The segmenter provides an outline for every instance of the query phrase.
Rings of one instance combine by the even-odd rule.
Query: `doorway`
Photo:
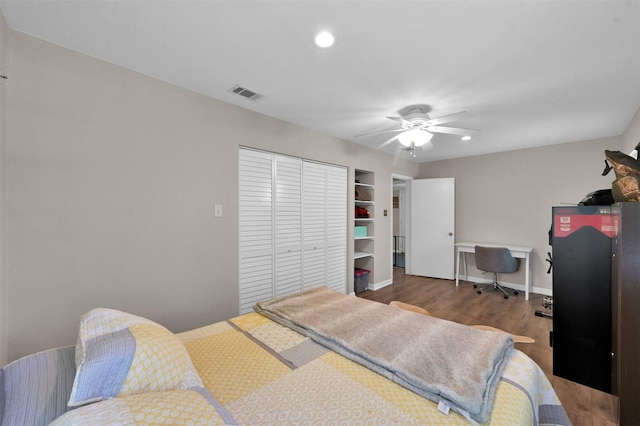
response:
[[[391,267],[402,268],[406,274],[448,279],[454,279],[455,182],[453,178],[414,179],[409,177],[392,174],[391,183],[393,204],[390,243],[392,246]]]
[[[407,252],[407,222],[406,189],[406,182],[412,178],[396,175],[392,175],[392,220],[393,224],[392,229],[392,264],[393,268],[403,268],[403,273],[406,264]]]

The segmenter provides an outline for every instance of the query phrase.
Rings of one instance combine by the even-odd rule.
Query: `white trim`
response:
[[[393,280],[391,279],[389,279],[387,280],[372,284],[370,283],[368,286],[368,290],[372,290],[375,291],[390,285],[393,284]]]
[[[405,271],[407,270],[408,246],[409,239],[408,235],[410,231],[410,221],[407,220],[408,216],[407,212],[410,206],[406,201],[407,199],[407,193],[405,188],[403,208],[400,213],[404,215],[405,233]],[[390,188],[391,186],[390,200],[393,200],[393,194],[396,189],[393,183],[394,179],[404,180],[406,189],[406,183],[414,179],[413,177],[392,173],[391,176]],[[389,244],[393,245],[393,219],[394,221],[393,212],[393,208],[391,208],[391,222],[389,240]],[[391,270],[393,275],[393,256],[390,256],[389,262]],[[393,283],[392,278],[387,281],[379,289]],[[373,286],[377,287],[378,283]]]
[[[373,284],[368,284],[368,290],[376,291],[394,283],[391,279]],[[525,285],[507,282],[501,280],[498,282],[506,287],[517,290],[523,292],[525,291]],[[533,287],[530,292],[531,293],[540,294],[546,296],[552,296],[552,290],[547,288]],[[470,277],[462,282],[469,282],[481,284],[488,284],[493,282],[482,278]],[[455,285],[455,280],[451,280],[453,285]],[[353,291],[350,295],[356,295]]]
[[[520,291],[525,292],[526,285],[520,284],[512,283],[502,280],[497,281],[502,285],[508,288],[513,289]],[[489,284],[493,281],[483,278],[469,276],[462,280],[461,281],[462,283],[467,282],[482,284]],[[530,293],[540,294],[546,296],[552,296],[552,290],[547,288],[537,287],[531,287]]]
[[[394,179],[405,180],[405,181],[414,179],[414,177],[407,176],[394,173],[392,173],[391,178]]]

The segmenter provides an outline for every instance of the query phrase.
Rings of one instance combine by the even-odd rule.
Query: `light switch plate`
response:
[[[222,217],[223,215],[223,210],[222,205],[218,204],[217,203],[214,207],[214,216],[217,217]]]

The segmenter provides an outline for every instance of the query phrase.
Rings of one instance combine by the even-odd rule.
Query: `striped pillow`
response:
[[[60,348],[47,350],[18,359],[5,366],[0,372],[0,425],[16,425],[45,426],[68,410],[67,404],[75,373],[74,346],[67,346]]]
[[[87,312],[81,319],[78,341],[75,350],[76,373],[68,406],[73,407],[110,398],[149,392],[204,387],[181,340],[167,329],[148,319],[111,309],[98,308]]]

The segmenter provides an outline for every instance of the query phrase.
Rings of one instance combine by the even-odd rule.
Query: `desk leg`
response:
[[[525,259],[525,300],[529,300],[529,295],[531,288],[531,280],[530,259],[530,254],[526,252]]]
[[[464,269],[465,279],[468,280],[467,261],[467,260],[466,256],[467,252],[463,252],[458,249],[456,259],[456,270],[455,274],[456,280],[456,286],[459,286],[460,270],[460,262],[462,258],[463,267]]]
[[[456,279],[456,286],[459,286],[459,274],[460,268],[459,270],[460,264],[460,258],[461,254],[459,249],[457,249],[456,264],[456,275],[455,273]]]
[[[467,252],[463,252],[462,254],[463,264],[465,279],[467,281],[468,281],[468,277],[467,260]]]

